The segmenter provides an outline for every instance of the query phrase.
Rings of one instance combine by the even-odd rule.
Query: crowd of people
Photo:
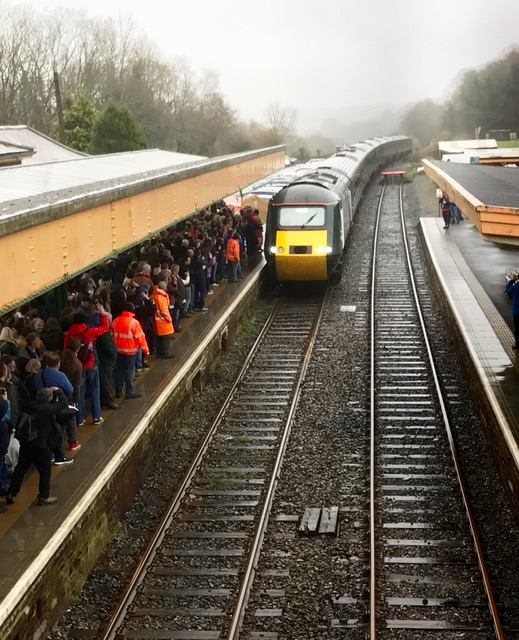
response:
[[[51,465],[70,465],[75,460],[65,454],[65,443],[71,453],[80,450],[78,430],[90,417],[96,426],[103,422],[102,409],[118,410],[120,397],[129,400],[141,397],[134,389],[135,376],[149,367],[148,356],[153,355],[158,359],[171,359],[170,346],[172,337],[181,330],[181,319],[207,311],[206,300],[225,279],[232,283],[242,278],[241,265],[246,256],[253,256],[262,250],[262,227],[257,210],[248,207],[235,214],[222,202],[205,209],[186,222],[161,232],[134,250],[119,255],[68,283],[67,306],[50,314],[45,296],[26,304],[1,319],[0,344],[0,495],[5,497],[6,504],[13,503],[29,468],[34,464],[39,474],[38,506],[54,503],[56,498],[50,495]]]

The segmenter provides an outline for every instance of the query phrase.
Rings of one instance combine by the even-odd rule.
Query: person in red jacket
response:
[[[135,375],[135,367],[138,349],[141,348],[144,355],[149,355],[149,349],[146,340],[145,335],[139,322],[135,317],[135,308],[133,304],[129,303],[125,303],[121,315],[116,318],[112,323],[111,331],[117,348],[118,355],[115,370],[115,398],[121,397],[123,386],[125,386],[125,394],[126,399],[132,399],[141,397],[141,394],[134,392],[133,382]]]
[[[98,326],[86,326],[86,316],[82,313],[76,313],[73,318],[73,323],[65,335],[64,342],[64,349],[67,349],[70,338],[74,336],[80,339],[82,344],[78,356],[83,367],[80,389],[79,411],[77,418],[79,427],[85,422],[86,406],[85,398],[88,390],[90,396],[91,410],[95,425],[101,424],[103,420],[101,413],[99,372],[94,346],[96,338],[109,330],[109,319],[102,305],[98,304],[97,309],[99,320]]]

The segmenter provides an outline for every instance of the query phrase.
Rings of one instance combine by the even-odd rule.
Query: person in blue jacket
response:
[[[519,350],[519,274],[516,272],[508,282],[506,288],[507,293],[512,297],[512,312],[514,328],[515,343],[513,349]]]
[[[42,367],[35,375],[34,380],[34,384],[37,391],[44,388],[58,388],[71,400],[75,389],[63,371],[59,370],[61,359],[58,353],[49,352],[45,352],[42,361]],[[73,444],[77,443],[77,428],[75,416],[68,416],[63,425],[57,420],[56,431],[51,446],[51,450],[54,456],[53,464],[58,465],[68,465],[74,462],[73,458],[65,456],[63,446],[63,427],[66,427],[69,443]],[[80,447],[75,446],[71,448],[75,450]]]

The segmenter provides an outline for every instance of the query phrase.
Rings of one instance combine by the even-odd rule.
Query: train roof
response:
[[[389,143],[407,139],[406,136],[387,136],[374,138],[355,143],[338,152],[329,158],[323,159],[318,163],[315,170],[319,173],[328,171],[332,169],[353,178],[363,161],[369,154],[382,145]]]
[[[312,203],[317,204],[330,204],[336,202],[340,199],[339,195],[330,189],[330,187],[319,183],[314,180],[305,178],[292,183],[280,191],[271,198],[271,204],[277,206],[287,203],[293,204],[295,203],[308,204]]]
[[[374,151],[387,143],[402,142],[410,139],[405,136],[388,136],[374,138],[356,143],[330,157],[316,162],[312,172],[297,179],[271,198],[272,205],[277,205],[285,203],[311,202],[332,203],[343,198],[347,190],[350,186],[365,159]],[[327,196],[325,191],[329,191]]]

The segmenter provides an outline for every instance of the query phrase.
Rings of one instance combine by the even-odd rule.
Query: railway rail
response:
[[[371,316],[370,531],[369,637],[373,640],[381,637],[418,638],[432,631],[475,633],[480,637],[504,638],[466,488],[460,469],[444,400],[436,372],[414,279],[405,226],[402,184],[384,186],[380,199],[373,253]]]
[[[240,629],[290,431],[292,420],[325,301],[321,299],[279,302],[251,351],[236,382],[150,542],[109,623],[100,638],[167,638],[198,640],[222,638],[235,639],[240,638]]]
[[[317,302],[284,303],[266,326],[200,452],[144,557],[104,638],[238,639],[249,640],[369,638],[408,640],[462,637],[466,640],[504,638],[489,585],[485,594],[484,558],[472,540],[478,536],[462,494],[447,426],[455,395],[442,370],[442,386],[434,379],[430,348],[424,336],[420,309],[415,300],[417,287],[426,310],[434,304],[423,273],[414,284],[403,239],[401,189],[388,185],[380,204],[375,263],[379,271],[370,268],[370,249],[360,252],[349,272],[359,276],[346,297],[340,292],[324,311]],[[307,536],[299,532],[302,512],[318,506],[338,508],[340,525],[333,536]],[[374,311],[372,409],[368,392],[369,309]],[[337,303],[351,302],[354,293],[357,312],[336,314]],[[373,465],[369,468],[369,421],[376,436],[372,441]],[[372,223],[362,226],[363,238],[372,245]],[[296,398],[308,364],[309,369],[301,402]],[[288,432],[293,416],[297,423],[287,448]],[[311,345],[318,323],[320,343]],[[442,401],[439,387],[445,388],[450,399]],[[369,477],[373,504],[369,519]]]

